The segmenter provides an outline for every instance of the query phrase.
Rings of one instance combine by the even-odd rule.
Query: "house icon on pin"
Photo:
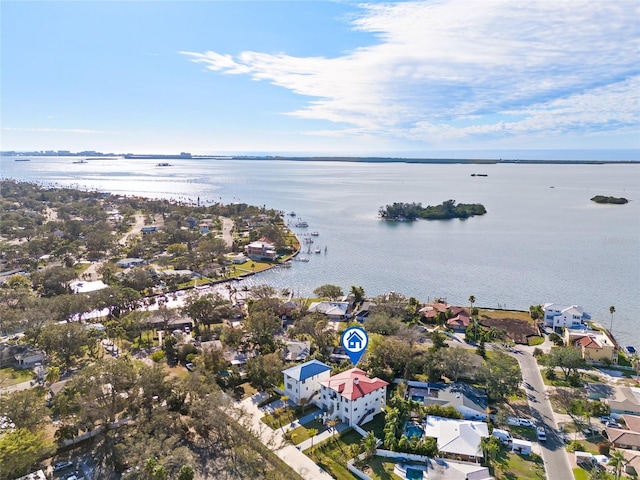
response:
[[[361,335],[359,335],[357,331],[352,331],[347,338],[347,343],[348,349],[356,350],[357,351],[361,349],[362,345],[363,339]]]

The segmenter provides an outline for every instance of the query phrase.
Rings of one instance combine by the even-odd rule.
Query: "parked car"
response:
[[[613,420],[611,417],[607,416],[603,416],[599,418],[600,422],[603,422],[601,423],[605,424]]]
[[[533,422],[529,419],[523,418],[518,418],[518,422],[519,426],[529,427],[533,428],[535,426]]]
[[[546,436],[546,432],[544,428],[545,427],[539,426],[536,428],[536,432],[538,440],[539,441],[546,441],[547,437]]]
[[[622,426],[615,420],[612,419],[605,423],[606,428],[607,427],[612,428],[622,428]]]
[[[60,471],[71,467],[74,465],[73,462],[69,461],[61,461],[54,464],[53,469],[55,472]]]

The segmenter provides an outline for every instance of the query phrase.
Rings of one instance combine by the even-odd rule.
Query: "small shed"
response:
[[[532,442],[525,440],[513,438],[512,443],[512,451],[518,453],[525,455],[531,454]]]

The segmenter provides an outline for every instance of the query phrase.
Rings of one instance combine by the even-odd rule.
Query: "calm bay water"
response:
[[[171,167],[156,167],[157,160],[90,160],[85,164],[72,164],[77,158],[33,157],[30,162],[15,162],[11,156],[0,159],[0,174],[5,178],[150,197],[205,202],[243,202],[297,213],[297,218],[309,222],[309,229],[292,229],[300,234],[319,231],[312,248],[319,246],[323,254],[305,254],[311,261],[257,275],[247,281],[289,288],[302,295],[312,295],[313,288],[326,283],[338,284],[347,292],[351,285],[362,286],[368,296],[394,291],[426,301],[445,296],[450,303],[468,305],[468,296],[475,295],[478,307],[528,309],[529,305],[548,302],[583,305],[594,320],[610,327],[609,305],[615,305],[613,331],[620,343],[640,346],[640,165],[535,165],[513,164],[487,165],[393,164],[240,160],[171,160]],[[485,216],[463,220],[388,223],[376,218],[379,207],[395,202],[418,202],[436,205],[449,198],[461,203],[483,203],[489,212]],[[588,199],[597,194],[623,196],[632,201],[626,205],[598,205]],[[484,173],[487,177],[471,177],[470,173]]]

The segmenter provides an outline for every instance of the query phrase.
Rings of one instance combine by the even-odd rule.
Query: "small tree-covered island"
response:
[[[396,202],[379,209],[379,217],[385,220],[396,221],[413,221],[418,219],[437,220],[459,218],[466,218],[479,215],[484,215],[486,211],[485,207],[481,204],[456,204],[455,200],[450,199],[443,202],[440,205],[423,207],[421,203],[400,203]]]
[[[602,204],[627,204],[629,200],[623,197],[618,197],[599,195],[597,195],[593,197],[592,196],[591,201]]]

